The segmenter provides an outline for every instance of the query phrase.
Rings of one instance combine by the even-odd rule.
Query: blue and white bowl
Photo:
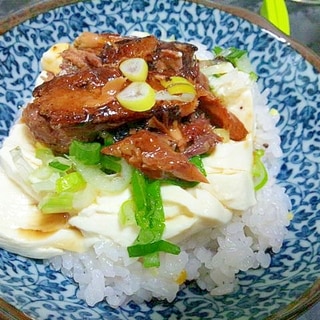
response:
[[[18,114],[20,106],[30,99],[32,89],[39,71],[39,61],[44,51],[57,42],[71,41],[83,31],[129,33],[134,30],[146,31],[160,37],[174,37],[179,40],[196,39],[210,49],[217,45],[225,47],[232,46],[248,50],[250,59],[259,76],[258,82],[261,89],[270,89],[270,106],[279,110],[281,117],[279,124],[284,155],[281,171],[278,177],[279,184],[286,188],[292,202],[294,217],[289,227],[289,233],[280,252],[272,257],[270,268],[250,271],[239,275],[240,287],[234,294],[218,297],[212,297],[192,283],[180,292],[173,303],[154,301],[138,305],[132,303],[123,308],[113,309],[102,302],[91,308],[76,297],[77,287],[73,281],[47,267],[40,261],[24,258],[0,249],[0,307],[0,313],[18,317],[18,312],[7,303],[35,319],[163,319],[287,319],[298,315],[320,298],[320,232],[319,228],[320,202],[320,58],[273,29],[259,18],[245,11],[219,6],[203,1],[163,0],[153,1],[133,0],[117,1],[103,0],[79,2],[50,0],[1,22],[0,53],[0,143],[7,135]]]

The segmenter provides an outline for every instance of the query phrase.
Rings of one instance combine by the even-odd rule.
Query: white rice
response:
[[[207,290],[213,295],[221,295],[230,293],[236,290],[238,284],[237,277],[238,272],[261,267],[268,268],[271,258],[265,249],[271,249],[275,252],[279,251],[286,235],[289,220],[290,203],[284,189],[278,186],[275,178],[279,170],[279,159],[281,155],[279,132],[276,126],[278,116],[270,116],[270,111],[266,102],[266,92],[262,96],[256,86],[253,90],[256,126],[255,148],[259,149],[267,143],[268,147],[263,160],[269,173],[269,177],[267,185],[256,193],[257,204],[241,215],[234,215],[231,222],[218,228],[208,229],[193,236],[187,241],[180,244],[181,252],[178,256],[166,254],[161,254],[161,264],[159,268],[145,269],[137,259],[128,258],[127,249],[109,241],[102,241],[95,244],[93,248],[84,254],[68,253],[49,260],[52,266],[67,276],[73,278],[79,285],[78,297],[85,300],[89,306],[94,306],[97,302],[105,300],[112,307],[116,308],[127,303],[132,300],[138,303],[155,298],[173,301],[180,288],[177,279],[186,273],[186,280],[196,280],[200,288]]]

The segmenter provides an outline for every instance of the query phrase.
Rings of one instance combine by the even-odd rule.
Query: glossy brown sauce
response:
[[[67,213],[47,214],[45,214],[39,213],[38,218],[36,222],[37,230],[44,232],[47,232],[56,231],[60,229],[65,228],[68,226],[68,221],[70,217],[71,216]]]
[[[83,237],[82,233],[78,229],[73,227],[69,227],[68,230],[72,232],[72,234],[66,235],[60,237],[55,241],[51,241],[47,245],[55,248],[60,249],[76,252],[84,252],[85,248],[82,241]],[[38,241],[46,240],[55,234],[55,231],[45,232],[37,230],[25,229],[19,229],[18,232],[24,239],[37,242]]]
[[[42,214],[40,211],[33,224],[35,226],[28,229],[19,229],[19,233],[25,238],[32,240],[37,240],[44,239],[52,235],[61,229],[65,229],[69,228],[68,221],[70,217],[68,213],[48,214]]]

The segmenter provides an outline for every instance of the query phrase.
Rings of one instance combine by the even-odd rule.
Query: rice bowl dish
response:
[[[38,218],[31,225],[12,223],[7,217],[2,224],[1,244],[3,248],[33,258],[49,258],[48,263],[67,276],[72,277],[79,285],[78,297],[85,300],[90,307],[105,299],[110,306],[116,308],[132,301],[137,303],[155,298],[172,302],[185,282],[195,280],[201,289],[209,291],[211,295],[221,295],[233,293],[237,287],[237,272],[261,267],[268,268],[271,258],[267,251],[279,252],[286,234],[290,219],[290,202],[283,189],[276,184],[281,153],[279,132],[276,126],[279,116],[277,112],[267,107],[266,100],[259,92],[250,65],[246,71],[240,71],[240,67],[247,66],[242,52],[237,66],[228,61],[228,49],[218,54],[215,61],[212,52],[204,50],[199,43],[196,55],[202,75],[206,77],[211,92],[226,105],[226,110],[239,118],[248,130],[244,137],[219,139],[214,148],[202,150],[208,142],[201,140],[200,145],[192,141],[183,152],[200,152],[209,154],[202,159],[207,181],[186,187],[170,183],[161,185],[161,195],[165,217],[164,241],[171,241],[180,248],[178,252],[171,254],[160,251],[157,265],[145,266],[141,259],[128,256],[127,249],[140,232],[134,223],[119,223],[119,215],[124,203],[128,203],[133,195],[130,185],[130,171],[122,161],[121,179],[126,181],[123,187],[118,188],[111,182],[110,187],[103,185],[92,178],[94,168],[73,159],[72,142],[69,148],[69,158],[51,157],[49,167],[56,160],[61,166],[71,159],[77,170],[71,173],[62,173],[56,166],[50,174],[40,169],[49,161],[36,155],[47,147],[37,146],[37,140],[44,141],[45,133],[44,124],[38,124],[33,107],[42,96],[37,96],[23,109],[21,121],[14,125],[0,152],[2,171],[3,190],[1,199],[4,215],[17,217],[21,211],[20,207],[29,202],[23,215],[36,217],[40,215],[59,217],[64,213],[66,222],[56,229],[41,229],[42,225],[36,225]],[[81,65],[72,54],[85,52],[64,44],[57,44],[44,54],[42,60],[43,72],[39,77],[38,88],[65,77],[73,79],[75,66]],[[47,197],[57,193],[57,182],[78,172],[87,184],[80,193],[81,201],[73,199],[73,208],[68,211],[66,202],[62,199],[62,207],[58,209],[45,202]],[[161,95],[159,104],[163,105],[170,89],[175,88],[175,94],[186,94],[186,86],[191,87],[180,71],[169,78],[180,82],[165,89],[158,89],[156,95]],[[262,152],[259,160],[264,173],[263,182],[257,189],[254,183],[253,168],[257,149]],[[77,47],[86,47],[100,41],[101,36],[83,32],[74,42]],[[169,135],[178,135],[178,145],[185,139],[174,119]],[[142,132],[135,133],[131,127],[130,134],[101,149],[102,152]],[[129,41],[153,41],[151,36],[125,38],[125,47]],[[21,195],[21,204],[8,200],[8,192]],[[169,50],[184,45],[173,42],[159,42]],[[189,119],[186,126],[203,121],[203,115],[196,114],[197,120]],[[128,58],[120,58],[127,63],[142,56],[131,55],[131,50]],[[63,138],[52,144],[56,150],[61,151]],[[41,127],[41,138],[32,137],[32,129],[37,133]],[[158,147],[151,155],[159,162]],[[148,165],[145,163],[137,167],[143,172]],[[159,121],[148,115],[149,122]],[[73,66],[62,67],[70,60]],[[141,83],[129,78],[130,84]],[[137,202],[133,209],[137,218]],[[130,76],[136,66],[130,66]],[[55,105],[60,103],[55,93]],[[178,86],[183,88],[183,92],[176,91]],[[171,96],[174,101],[181,96]],[[77,179],[75,188],[81,183]],[[114,42],[118,45],[123,38]],[[220,129],[226,135],[227,129]],[[51,143],[51,136],[45,143]],[[51,191],[50,184],[56,186]],[[109,38],[117,35],[105,35]],[[134,155],[130,155],[129,164]],[[149,130],[155,128],[153,123]]]
[[[280,106],[280,113],[267,106],[267,96],[273,95],[266,90],[261,96],[256,84],[252,83],[244,89],[245,83],[241,81],[238,90],[246,90],[250,87],[254,103],[257,130],[254,141],[254,147],[268,146],[263,157],[263,163],[268,172],[268,183],[254,195],[260,206],[246,211],[240,216],[233,215],[232,220],[225,227],[201,228],[199,233],[196,228],[189,234],[172,238],[167,234],[167,239],[178,245],[181,250],[178,255],[161,253],[161,263],[156,272],[156,277],[147,269],[143,268],[136,258],[128,258],[126,248],[136,236],[132,235],[126,241],[124,236],[120,239],[99,241],[92,233],[98,233],[85,223],[85,228],[92,239],[83,245],[92,248],[85,253],[69,253],[62,255],[56,251],[57,257],[47,261],[48,270],[55,268],[74,279],[79,287],[76,295],[81,299],[86,300],[87,304],[99,307],[99,302],[106,297],[108,304],[114,308],[129,303],[128,308],[132,306],[132,300],[140,304],[144,300],[148,301],[154,297],[160,300],[164,299],[171,302],[181,299],[180,289],[197,290],[189,280],[196,279],[198,286],[213,295],[216,302],[222,301],[220,295],[229,301],[228,294],[244,290],[238,284],[238,278],[236,274],[240,273],[240,283],[244,281],[243,271],[253,269],[259,271],[251,274],[264,274],[263,268],[269,269],[271,258],[278,260],[282,255],[280,248],[285,240],[285,251],[287,241],[291,241],[287,230],[293,216],[290,211],[290,202],[285,194],[284,188],[277,185],[275,178],[283,166],[279,135],[279,130],[275,126],[283,114]],[[166,186],[163,191],[164,207],[174,213],[168,202],[176,201],[179,207],[179,202],[171,191],[178,187]],[[268,196],[274,206],[283,205],[270,211],[270,221],[261,221],[262,207],[270,208]],[[215,77],[213,86],[219,87],[220,77]],[[225,265],[225,259],[229,259],[229,266],[221,270],[220,266]],[[161,287],[169,290],[159,291],[156,281],[160,281]],[[237,258],[233,253],[236,248],[242,251]],[[207,167],[210,167],[209,158],[205,158],[204,161]],[[80,225],[80,220],[73,216],[74,223]],[[19,141],[20,127],[17,131],[13,128],[12,132],[16,132]],[[8,251],[24,250],[18,246]],[[82,251],[81,246],[68,249]],[[178,195],[185,195],[185,189],[179,191]],[[102,208],[108,202],[101,200]],[[246,254],[247,260],[239,261]],[[229,242],[231,234],[236,236]],[[225,216],[224,224],[230,217]],[[230,81],[235,78],[233,74],[229,79]],[[223,85],[220,89],[223,96]],[[297,200],[293,196],[293,204]],[[26,251],[20,254],[28,255]],[[284,124],[280,121],[280,128]],[[101,285],[104,277],[104,286]]]

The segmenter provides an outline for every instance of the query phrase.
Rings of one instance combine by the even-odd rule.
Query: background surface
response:
[[[310,5],[298,3],[288,0],[287,1],[287,6],[290,17],[291,37],[295,40],[308,47],[320,56],[320,5]],[[10,14],[12,14],[28,6],[36,4],[40,2],[44,2],[47,0],[0,0],[0,19],[6,17]],[[252,0],[212,0],[212,2],[245,8],[253,12],[258,13],[262,3],[262,1]],[[319,303],[297,319],[299,320],[320,320],[320,303]]]

